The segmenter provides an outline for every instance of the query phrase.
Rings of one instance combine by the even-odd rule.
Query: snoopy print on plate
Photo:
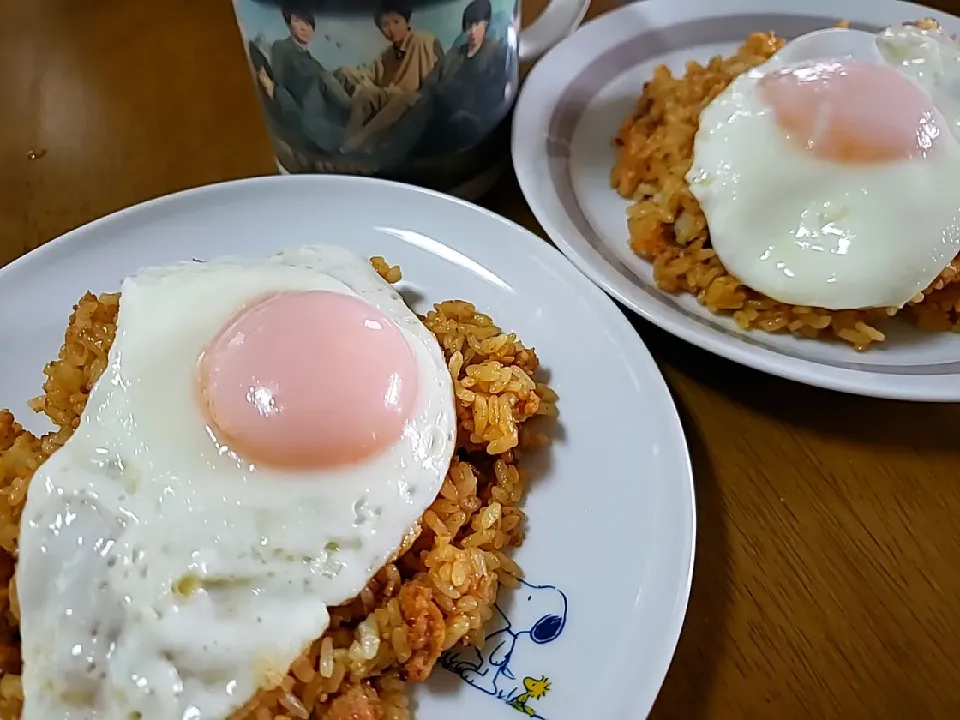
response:
[[[495,605],[495,614],[485,625],[486,635],[483,647],[457,647],[440,658],[440,666],[454,673],[469,685],[529,717],[547,720],[560,718],[556,709],[551,713],[548,697],[552,682],[542,666],[542,647],[559,640],[567,623],[568,603],[566,594],[553,585],[535,585],[522,580],[506,602]]]

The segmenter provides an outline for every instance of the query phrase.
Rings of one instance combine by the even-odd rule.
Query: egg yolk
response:
[[[882,163],[927,155],[939,136],[930,98],[920,88],[894,69],[881,65],[851,61],[829,61],[796,66],[766,75],[759,83],[761,97],[772,110],[777,124],[788,139],[819,158],[838,163]]]
[[[241,309],[224,326],[202,353],[198,362],[198,385],[201,410],[216,439],[250,463],[289,468],[323,468],[357,462],[393,444],[401,436],[405,423],[413,411],[418,392],[418,376],[415,356],[397,325],[375,307],[356,297],[325,291],[271,293]]]

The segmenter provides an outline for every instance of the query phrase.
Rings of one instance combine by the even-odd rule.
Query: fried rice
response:
[[[744,285],[726,270],[711,246],[706,218],[684,179],[693,161],[693,148],[701,111],[740,74],[767,61],[785,42],[772,33],[755,33],[730,57],[715,56],[705,65],[688,61],[683,77],[674,77],[666,66],[657,67],[633,110],[613,140],[617,157],[611,173],[611,185],[620,195],[633,201],[628,211],[629,245],[636,254],[652,262],[654,279],[660,289],[668,293],[690,293],[714,314],[732,315],[739,328],[788,333],[810,338],[837,337],[861,351],[886,338],[878,325],[899,312],[897,308],[834,310],[780,303]],[[954,259],[927,288],[903,308],[921,330],[960,331],[960,286],[960,257]],[[915,23],[922,28],[937,28],[935,21],[923,20]]]
[[[439,302],[422,320],[442,347],[454,384],[458,434],[457,450],[437,498],[405,540],[397,559],[381,569],[354,601],[331,610],[330,628],[293,664],[286,675],[273,678],[231,720],[323,719],[328,720],[408,720],[411,716],[406,685],[428,678],[442,652],[459,643],[480,644],[500,586],[514,586],[523,573],[507,553],[523,542],[525,517],[520,505],[526,482],[519,463],[522,452],[540,447],[546,440],[528,420],[556,414],[556,393],[535,379],[539,364],[537,354],[466,301]],[[120,294],[87,294],[75,305],[58,358],[45,367],[44,394],[32,403],[33,409],[45,413],[58,429],[39,438],[23,428],[9,411],[0,411],[0,718],[19,719],[22,705],[19,611],[15,583],[20,517],[33,471],[68,439],[78,424],[91,387],[106,367],[108,352],[115,336]],[[378,257],[370,262],[389,283],[400,280],[400,270]]]

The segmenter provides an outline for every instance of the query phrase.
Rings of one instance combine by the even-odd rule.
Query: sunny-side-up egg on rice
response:
[[[960,251],[960,52],[956,43],[937,28],[900,25],[879,34],[840,28],[818,31],[791,41],[767,62],[740,76],[703,110],[687,180],[707,219],[712,245],[724,266],[745,285],[781,302],[831,309],[899,308],[925,288]]]
[[[224,719],[246,702],[259,687],[277,679],[328,624],[327,608],[350,600],[400,548],[406,534],[437,495],[454,451],[455,421],[451,379],[436,339],[366,261],[336,247],[316,246],[286,251],[263,262],[218,260],[147,269],[124,281],[116,336],[105,373],[95,385],[75,434],[36,473],[23,514],[18,579],[22,624],[24,720]]]

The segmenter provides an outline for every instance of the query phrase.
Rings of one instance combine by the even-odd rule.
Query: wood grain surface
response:
[[[685,720],[700,718],[960,718],[960,408],[877,401],[808,388],[735,366],[635,321],[670,383],[683,418],[695,467],[699,518],[694,586],[682,638],[652,717]],[[2,0],[0,14],[0,265],[75,227],[113,211],[162,194],[215,181],[275,172],[229,0]],[[509,176],[485,200],[485,205],[543,235]],[[592,15],[619,4],[613,0],[595,0]],[[940,7],[960,12],[960,0],[941,0]],[[525,14],[533,16],[543,0],[527,0]],[[17,338],[2,338],[1,349]]]

